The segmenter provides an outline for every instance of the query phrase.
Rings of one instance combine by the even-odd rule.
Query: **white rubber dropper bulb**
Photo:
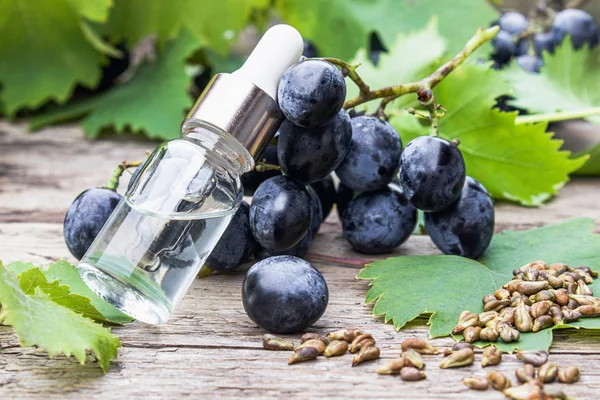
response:
[[[303,39],[299,32],[291,26],[283,24],[273,26],[267,30],[258,43],[241,68],[233,72],[231,75],[242,76],[264,91],[275,100],[277,100],[277,88],[280,80],[284,72],[292,65],[298,61],[303,51]]]

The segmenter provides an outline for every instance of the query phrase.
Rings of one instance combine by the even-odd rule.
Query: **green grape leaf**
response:
[[[588,47],[574,51],[571,40],[564,40],[562,44],[557,47],[554,54],[543,53],[544,65],[539,74],[528,74],[514,63],[511,67],[501,73],[512,84],[515,99],[509,101],[509,104],[526,109],[532,113],[551,113],[565,111],[578,111],[592,107],[600,106],[600,47],[590,51]],[[600,115],[585,118],[595,124],[600,124]]]
[[[67,100],[76,84],[94,88],[101,76],[100,67],[105,58],[87,39],[80,23],[86,20],[94,22],[104,22],[107,17],[112,0],[58,0],[50,2],[43,0],[20,1],[16,0],[7,0],[0,5],[0,57],[0,81],[2,85],[1,96],[5,112],[12,117],[22,107],[35,108],[51,100],[61,103]]]
[[[494,198],[514,201],[530,206],[538,206],[555,194],[568,180],[569,174],[582,166],[588,157],[570,158],[570,152],[560,150],[562,141],[553,139],[551,133],[546,132],[546,124],[515,125],[516,113],[504,113],[492,108],[497,97],[510,91],[507,84],[499,78],[499,73],[483,65],[468,64],[457,68],[441,83],[434,90],[436,102],[443,105],[448,111],[439,124],[440,136],[450,140],[456,139],[460,141],[460,149],[464,157],[468,174],[482,183]],[[390,118],[390,123],[397,129],[405,144],[417,136],[429,134],[428,124],[421,124],[419,120],[402,110],[396,110],[396,114]]]
[[[544,65],[539,74],[528,74],[517,65],[513,65],[503,72],[504,76],[513,85],[515,98],[507,103],[527,110],[531,113],[547,114],[557,112],[578,112],[600,107],[600,49],[596,47],[593,51],[586,47],[579,50],[574,49],[570,40],[564,40],[562,44],[558,46],[554,54],[543,53]],[[589,154],[590,158],[576,173],[580,175],[600,175],[600,146],[595,146],[578,154],[578,156]],[[600,114],[586,117],[589,122],[600,125]]]
[[[350,63],[351,65],[361,64],[357,71],[362,79],[373,88],[379,88],[407,82],[412,82],[420,79],[434,70],[434,64],[443,56],[446,47],[444,38],[438,33],[436,20],[434,18],[424,29],[413,32],[409,35],[399,34],[389,49],[389,53],[381,53],[377,67],[370,62],[367,52],[363,49],[359,50]],[[347,77],[347,92],[346,99],[350,99],[359,95],[359,88]],[[372,112],[378,108],[378,101],[373,101],[357,107]],[[410,54],[410,62],[406,62],[406,56]]]
[[[37,288],[41,289],[51,300],[58,304],[86,317],[101,323],[111,323],[91,304],[90,299],[79,295],[70,293],[69,286],[60,284],[58,281],[48,282],[43,272],[37,268],[33,268],[19,275],[19,279],[21,288],[27,295],[33,295]]]
[[[198,44],[208,46],[218,53],[224,55],[235,40],[239,31],[246,26],[253,10],[257,8],[263,8],[268,6],[268,0],[221,0],[217,2],[212,1],[184,0],[173,1],[165,0],[116,0],[114,6],[104,30],[116,42],[126,40],[130,48],[144,38],[150,35],[156,35],[160,45],[177,36],[180,30],[184,28],[193,33],[198,40]]]
[[[26,294],[20,286],[19,279],[0,262],[0,303],[2,307],[1,316],[5,325],[10,325],[18,336],[22,346],[35,346],[48,352],[51,357],[62,352],[67,356],[73,355],[81,364],[85,363],[87,350],[91,350],[95,355],[102,370],[106,372],[109,367],[110,360],[117,357],[117,348],[121,346],[118,338],[111,334],[109,330],[78,314],[71,310],[56,303],[39,287],[30,295]]]
[[[142,65],[132,79],[118,87],[89,99],[62,107],[35,117],[30,120],[30,129],[34,130],[50,124],[57,123],[83,116],[81,126],[91,139],[98,137],[103,129],[110,127],[121,133],[127,130],[144,133],[148,138],[166,140],[180,137],[180,126],[186,108],[190,106],[191,100],[186,92],[191,79],[185,74],[185,59],[197,46],[196,41],[188,34],[182,33],[179,38],[166,46],[164,52],[156,61]]]
[[[417,29],[422,29],[433,16],[438,16],[440,33],[448,42],[448,50],[453,54],[459,51],[479,27],[487,27],[499,14],[486,0],[457,0],[453,1],[423,0],[416,1],[412,0],[314,0],[308,4],[303,0],[276,0],[276,7],[285,22],[295,26],[305,38],[314,42],[322,56],[350,59],[361,48],[368,48],[369,33],[377,31],[387,46],[394,42],[398,33],[407,33]],[[410,64],[416,53],[406,53],[403,63]],[[424,42],[419,50],[424,52],[429,44]],[[400,80],[393,83],[402,83]]]
[[[63,260],[59,260],[46,268],[35,267],[34,264],[18,262],[7,265],[8,269],[19,276],[23,286],[23,272],[28,272],[34,269],[41,272],[48,282],[56,283],[66,287],[72,296],[76,296],[87,301],[90,305],[101,316],[87,316],[99,322],[106,322],[114,324],[124,324],[133,321],[133,319],[120,311],[110,304],[95,294],[83,281],[78,274],[77,267]],[[80,302],[84,300],[77,299],[77,304],[81,308]],[[90,314],[96,315],[90,310]]]
[[[429,314],[430,337],[448,336],[456,324],[460,313],[465,310],[479,313],[483,311],[481,298],[497,289],[511,279],[513,270],[535,260],[543,260],[549,263],[560,262],[573,266],[586,265],[594,269],[600,268],[600,235],[594,234],[595,222],[587,218],[578,218],[525,231],[508,231],[495,235],[490,246],[478,261],[460,257],[443,255],[429,256],[411,256],[395,257],[369,264],[360,271],[357,278],[371,280],[365,303],[374,303],[373,312],[374,316],[384,316],[384,322],[392,321],[396,329],[400,329],[410,321],[422,314]],[[552,340],[551,329],[539,332],[523,334],[520,341],[508,344],[500,343],[494,344],[507,351],[529,349],[548,349]],[[576,328],[600,329],[600,318],[586,318],[568,325],[556,326],[552,329]],[[600,293],[600,284],[598,279],[590,286],[595,293]],[[489,345],[480,341],[479,345]]]
[[[476,309],[480,305],[482,296],[493,291],[502,282],[494,273],[478,262],[455,256],[434,256],[414,256],[396,257],[372,263],[361,270],[356,278],[372,280],[372,285],[367,294],[365,303],[375,302],[373,314],[377,316],[383,315],[386,323],[391,320],[397,330],[407,323],[422,314],[432,314],[429,320],[431,337],[435,337],[448,335],[454,326],[461,311],[465,309]]]

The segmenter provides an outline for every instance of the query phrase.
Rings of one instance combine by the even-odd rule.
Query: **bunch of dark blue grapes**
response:
[[[482,254],[488,246],[494,231],[494,207],[486,189],[472,178],[466,176],[465,164],[461,153],[454,143],[438,137],[420,137],[410,142],[404,150],[398,131],[384,119],[368,115],[350,115],[342,108],[346,92],[343,75],[337,67],[323,60],[305,59],[292,66],[284,75],[279,85],[278,102],[286,119],[279,131],[276,144],[267,149],[261,161],[269,166],[278,166],[280,170],[270,169],[248,173],[242,177],[247,195],[254,195],[249,212],[249,226],[259,250],[255,254],[258,259],[274,255],[289,255],[304,257],[322,222],[329,214],[335,202],[342,225],[344,236],[354,250],[368,254],[382,254],[392,252],[409,238],[417,224],[417,209],[425,212],[425,227],[434,242],[444,253],[474,258]]]
[[[543,65],[542,52],[553,53],[557,45],[561,44],[566,37],[570,37],[575,50],[584,46],[595,47],[599,41],[599,35],[598,24],[590,14],[580,9],[566,9],[554,14],[551,10],[543,9],[540,16],[535,18],[530,21],[522,14],[512,11],[504,13],[493,25],[497,25],[501,28],[493,42],[494,52],[492,56],[494,63],[494,68],[502,68],[514,59],[521,68],[530,73],[537,73]],[[547,22],[538,23],[540,19]]]

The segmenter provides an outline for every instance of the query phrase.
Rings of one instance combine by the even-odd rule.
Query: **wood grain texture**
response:
[[[261,337],[265,333],[247,318],[242,307],[240,289],[244,271],[231,275],[215,275],[196,281],[168,324],[158,327],[136,323],[112,329],[124,343],[118,358],[104,377],[91,356],[85,366],[61,356],[51,359],[39,350],[19,347],[18,340],[8,327],[0,327],[0,399],[59,398],[133,398],[222,397],[365,398],[454,399],[477,398],[503,399],[503,395],[492,390],[484,393],[470,391],[459,382],[461,378],[472,375],[482,375],[493,369],[503,370],[516,382],[513,372],[520,363],[511,355],[505,355],[501,366],[481,369],[479,353],[474,366],[455,370],[439,370],[440,356],[425,356],[428,379],[408,384],[393,376],[378,376],[375,372],[378,366],[399,354],[402,340],[409,337],[428,338],[424,319],[414,322],[399,332],[371,315],[371,307],[363,304],[368,283],[354,279],[360,265],[322,261],[324,256],[344,257],[353,260],[370,260],[387,257],[366,257],[353,252],[341,236],[340,227],[334,212],[323,226],[311,248],[310,260],[324,275],[330,288],[330,304],[325,314],[312,330],[322,332],[350,326],[358,326],[374,335],[382,351],[382,359],[351,368],[351,355],[288,366],[289,353],[262,350]],[[4,262],[20,260],[46,265],[62,257],[74,263],[62,240],[62,218],[72,199],[83,189],[104,184],[116,164],[125,159],[139,159],[154,144],[135,140],[116,139],[87,142],[78,127],[68,126],[47,129],[34,135],[26,134],[24,126],[0,122],[0,256]],[[594,179],[579,179],[567,185],[558,198],[540,208],[523,208],[507,204],[497,204],[497,229],[524,229],[577,216],[588,216],[600,221],[600,183]],[[600,331],[563,331],[556,333],[550,359],[562,366],[574,364],[581,367],[582,377],[578,385],[562,386],[568,394],[578,399],[594,399],[600,391]],[[392,255],[439,253],[426,236],[414,236]],[[431,341],[441,347],[451,346],[452,339],[444,338]],[[298,336],[289,337],[298,343]]]

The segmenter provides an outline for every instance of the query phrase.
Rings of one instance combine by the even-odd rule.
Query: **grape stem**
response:
[[[129,168],[136,167],[140,166],[144,161],[124,161],[119,164],[117,168],[113,172],[113,173],[106,186],[103,187],[114,191],[118,188],[119,182],[120,177],[122,176],[123,172]]]
[[[427,113],[410,108],[407,109],[408,113],[430,121],[430,134],[435,137],[439,136],[439,119],[446,113],[446,109],[439,104],[435,104],[435,98],[432,90],[422,90],[417,92],[418,99],[421,106],[427,110]],[[377,111],[383,113],[381,107]]]
[[[259,172],[263,172],[271,170],[274,170],[281,171],[281,167],[276,165],[266,163],[258,162],[257,161],[255,168],[255,170]]]
[[[600,107],[594,107],[573,111],[561,112],[541,114],[518,116],[515,121],[516,125],[528,124],[544,122],[555,122],[583,118],[600,115]]]
[[[350,109],[373,100],[382,99],[380,107],[382,109],[392,101],[404,95],[426,90],[431,90],[467,59],[474,51],[482,45],[495,37],[499,30],[498,25],[485,30],[480,28],[472,38],[467,43],[463,49],[453,58],[427,77],[419,81],[405,84],[388,86],[379,89],[371,90],[358,75],[356,71],[357,66],[353,66],[337,59],[324,59],[344,68],[352,67],[348,71],[348,77],[359,86],[360,94],[356,97],[345,102],[344,109]]]

